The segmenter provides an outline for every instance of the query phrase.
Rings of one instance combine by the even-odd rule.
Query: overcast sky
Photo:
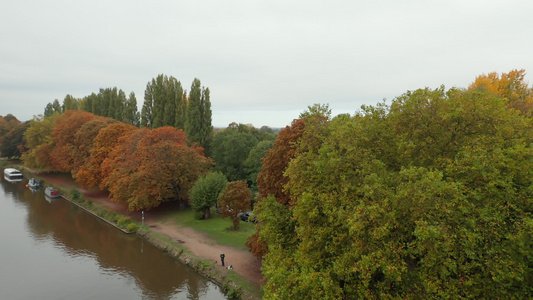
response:
[[[442,84],[448,87],[466,87],[480,74],[492,72],[507,72],[513,69],[525,69],[530,86],[533,72],[533,1],[452,0],[442,1],[421,0],[317,1],[189,0],[156,0],[146,1],[124,0],[86,1],[64,0],[0,0],[0,115],[12,114],[22,121],[43,113],[46,104],[57,98],[61,103],[67,94],[80,98],[108,87],[117,87],[127,93],[135,92],[139,108],[143,106],[145,85],[159,74],[175,76],[188,91],[194,78],[199,78],[204,86],[210,89],[214,126],[225,127],[232,122],[275,127],[285,127],[311,104],[328,103],[334,114],[356,112],[363,104],[374,105],[386,98],[389,102],[407,91],[425,87],[436,88]]]

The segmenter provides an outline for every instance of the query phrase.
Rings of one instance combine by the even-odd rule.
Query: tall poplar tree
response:
[[[134,92],[131,92],[127,101],[126,102],[124,113],[124,117],[123,121],[126,123],[139,127],[140,125],[140,113],[138,112],[137,103],[136,97]]]
[[[63,112],[64,112],[68,110],[78,110],[78,99],[74,98],[72,95],[68,94],[67,94],[63,102]]]
[[[60,113],[64,112],[58,100],[59,99],[55,99],[52,104],[52,107],[54,112],[58,112]]]
[[[145,92],[145,99],[141,114],[141,126],[143,127],[156,128],[164,126],[174,126],[180,122],[175,119],[183,113],[177,113],[182,105],[183,93],[183,89],[180,82],[174,77],[161,74],[147,84]],[[175,126],[182,129],[183,127]]]
[[[209,88],[201,87],[201,83],[199,79],[195,78],[191,86],[191,90],[189,96],[189,100],[186,112],[185,131],[190,141],[198,143],[202,147],[206,149],[206,153],[209,153],[209,145],[211,141],[213,129],[212,122],[212,117]]]

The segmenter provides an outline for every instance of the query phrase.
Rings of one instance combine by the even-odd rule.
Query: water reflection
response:
[[[181,264],[152,245],[134,235],[126,235],[63,199],[56,200],[49,202],[45,200],[42,189],[36,193],[25,187],[25,181],[20,184],[2,181],[2,188],[7,198],[13,197],[16,205],[25,207],[27,211],[26,218],[27,230],[36,244],[45,244],[50,243],[66,257],[73,258],[81,263],[96,263],[101,277],[122,278],[127,281],[126,285],[134,284],[139,296],[144,299],[224,299],[223,295],[214,284],[208,281],[186,265]]]

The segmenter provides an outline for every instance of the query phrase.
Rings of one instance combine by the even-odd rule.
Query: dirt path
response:
[[[249,281],[257,287],[261,285],[262,276],[260,270],[261,262],[257,259],[249,252],[218,244],[204,233],[198,232],[188,227],[182,227],[178,225],[167,222],[160,221],[163,213],[162,211],[154,210],[153,213],[146,213],[144,222],[155,232],[165,234],[181,245],[189,250],[191,254],[199,258],[213,261],[220,271],[225,272],[225,268],[220,265],[220,254],[225,253],[225,267],[232,265],[234,271],[241,276]],[[99,203],[111,209],[126,215],[140,222],[142,215],[138,212],[132,212],[128,211],[126,205],[122,203],[112,202],[106,192],[95,190],[84,190],[78,187],[72,179],[48,174],[39,174],[40,177],[44,178],[45,183],[50,183],[67,188],[78,188],[85,198]]]

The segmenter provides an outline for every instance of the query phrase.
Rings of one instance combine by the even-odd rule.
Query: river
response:
[[[127,235],[91,215],[62,198],[51,201],[46,200],[42,188],[35,192],[26,187],[27,179],[17,182],[9,182],[1,175],[0,195],[0,299],[226,299],[219,287],[196,272],[191,268],[177,261],[157,248],[135,235]]]

